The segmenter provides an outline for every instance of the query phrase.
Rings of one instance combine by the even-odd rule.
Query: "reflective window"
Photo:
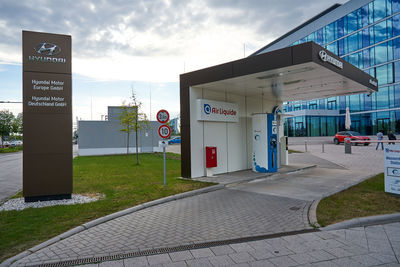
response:
[[[388,52],[387,43],[385,43],[375,46],[375,64],[380,64],[386,62],[388,59]]]
[[[386,16],[386,0],[376,0],[373,2],[374,14],[374,22],[375,22],[382,19]]]
[[[394,14],[398,12],[400,12],[400,0],[392,0],[392,13]]]
[[[390,16],[392,13],[392,0],[386,0],[386,7],[387,11],[386,12],[387,16]]]
[[[327,46],[327,49],[333,53],[336,54],[338,54],[338,51],[337,42],[335,42]]]
[[[357,30],[359,28],[358,23],[358,16],[359,10],[357,10],[347,15],[348,33],[350,33]]]
[[[370,44],[370,36],[369,31],[368,29],[364,29],[362,32],[362,46],[364,47],[368,47]]]
[[[373,26],[373,27],[375,42],[376,43],[383,41],[387,39],[387,32],[386,21],[384,21],[382,22],[377,24]],[[373,40],[371,37],[370,40]]]
[[[388,87],[381,87],[380,89],[379,87],[379,91],[380,92],[376,93],[377,107],[378,109],[382,109],[389,108],[389,100]]]
[[[400,15],[397,15],[392,18],[392,30],[393,36],[395,36],[400,35]]]

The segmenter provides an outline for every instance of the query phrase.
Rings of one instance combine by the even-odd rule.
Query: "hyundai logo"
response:
[[[204,104],[204,111],[208,116],[211,112],[211,106],[208,104]]]
[[[36,44],[34,48],[37,53],[41,55],[50,56],[56,55],[60,53],[61,52],[61,48],[55,44],[49,43],[43,42],[45,43],[40,43]]]
[[[319,53],[319,55],[322,61],[325,61],[323,62],[327,61],[327,53],[325,51],[321,50]]]

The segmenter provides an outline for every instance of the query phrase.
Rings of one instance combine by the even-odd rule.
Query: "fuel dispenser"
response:
[[[253,171],[258,172],[264,173],[271,172],[277,172],[278,152],[277,153],[278,139],[277,133],[278,135],[277,123],[274,114],[254,114],[252,118],[253,134]]]

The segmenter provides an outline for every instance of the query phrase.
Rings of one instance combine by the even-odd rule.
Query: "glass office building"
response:
[[[379,93],[344,96],[308,101],[289,102],[284,104],[284,111],[295,115],[285,121],[285,134],[289,136],[333,136],[337,131],[344,130],[345,112],[346,107],[349,107],[351,114],[351,129],[365,135],[375,135],[380,129],[385,135],[390,128],[400,134],[400,0],[352,0],[342,5],[336,4],[255,53],[258,54],[283,47],[312,41],[318,44],[378,79],[379,83]]]

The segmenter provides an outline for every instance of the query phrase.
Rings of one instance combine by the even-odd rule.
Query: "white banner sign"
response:
[[[197,119],[201,121],[207,121],[228,122],[239,122],[238,105],[234,103],[222,102],[210,100],[202,99],[197,99],[197,108],[198,112],[197,115]]]
[[[385,188],[385,192],[396,194],[400,194],[400,145],[388,145],[385,147],[384,158]]]

